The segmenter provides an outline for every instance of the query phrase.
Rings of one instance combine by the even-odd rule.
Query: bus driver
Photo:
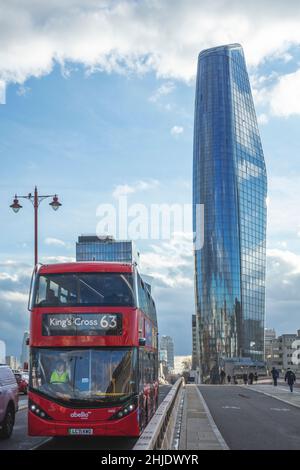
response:
[[[50,380],[50,383],[61,383],[65,384],[69,382],[69,375],[67,371],[66,370],[65,362],[62,360],[58,360],[56,363],[56,369],[52,372]]]

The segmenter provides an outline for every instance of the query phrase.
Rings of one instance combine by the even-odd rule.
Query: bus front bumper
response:
[[[138,409],[128,415],[120,419],[111,420],[98,422],[85,420],[84,422],[80,422],[76,421],[72,422],[63,422],[52,420],[46,420],[39,417],[30,411],[28,411],[28,436],[73,436],[77,437],[86,436],[95,436],[136,437],[140,436],[140,429],[138,423]]]

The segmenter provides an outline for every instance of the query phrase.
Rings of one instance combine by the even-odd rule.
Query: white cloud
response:
[[[0,301],[2,300],[10,302],[17,302],[26,303],[28,300],[28,292],[27,294],[25,293],[13,291],[0,291]]]
[[[173,82],[168,81],[160,86],[149,98],[149,101],[156,102],[160,99],[161,96],[167,95],[173,92],[175,88],[175,86]]]
[[[67,256],[43,256],[42,258],[42,262],[45,264],[65,263],[69,263],[77,261],[75,257]]]
[[[32,266],[26,263],[18,262],[10,260],[5,260],[0,262],[0,270],[4,269],[0,273],[0,333],[1,339],[5,340],[7,348],[7,354],[19,355],[20,351],[22,338],[24,331],[28,329],[29,314],[27,308],[29,288],[32,270]]]
[[[0,272],[0,281],[7,280],[11,280],[9,281],[16,282],[18,280],[18,276],[15,274],[11,274],[4,272]]]
[[[262,114],[258,115],[258,118],[257,119],[259,124],[263,125],[268,123],[269,119],[267,115],[265,113],[261,113]]]
[[[5,104],[6,102],[6,85],[5,81],[0,79],[0,104]]]
[[[45,244],[47,245],[54,246],[58,246],[65,247],[66,245],[67,244],[63,241],[59,239],[55,238],[47,237],[45,240]]]
[[[115,188],[113,192],[113,196],[116,200],[117,199],[122,196],[124,196],[141,191],[150,190],[156,188],[159,184],[160,183],[156,180],[152,179],[148,180],[141,180],[136,182],[131,185],[126,184],[118,185]]]
[[[291,1],[284,4],[279,0],[273,1],[271,7],[269,2],[242,2],[235,0],[217,0],[213,2],[209,0],[177,0],[167,1],[149,0],[142,2],[119,0],[112,2],[101,2],[93,0],[54,0],[50,2],[39,2],[35,0],[6,2],[1,0],[2,12],[0,22],[0,78],[7,82],[16,82],[21,84],[30,77],[38,77],[50,73],[55,62],[61,63],[63,70],[68,69],[66,64],[77,63],[83,64],[89,72],[100,70],[110,72],[126,73],[130,71],[142,74],[152,69],[159,77],[180,79],[189,81],[195,76],[197,55],[201,49],[221,44],[239,41],[244,45],[248,64],[254,66],[271,57],[280,57],[285,61],[290,59],[289,50],[291,46],[300,43],[299,15],[300,9],[299,2]]]
[[[17,92],[18,96],[24,96],[28,94],[30,90],[30,87],[27,87],[23,85],[22,85],[18,88]]]
[[[296,72],[284,75],[280,77],[276,85],[272,89],[269,94],[269,102],[271,114],[276,116],[280,116],[287,117],[294,114],[300,114],[300,69],[296,71]]]
[[[266,124],[271,116],[283,117],[286,118],[293,115],[300,115],[300,69],[295,71],[296,72],[281,75],[281,76],[274,72],[267,76],[258,77],[257,75],[251,77],[254,101],[257,106],[263,106],[266,110],[258,116],[258,122],[261,124]]]
[[[168,241],[154,244],[147,250],[141,252],[141,271],[154,279],[153,284],[153,293],[157,308],[160,335],[169,334],[174,338],[176,354],[184,354],[191,353],[191,316],[194,312],[193,259],[192,233],[174,233],[172,238]],[[184,330],[184,336],[181,334]]]
[[[188,286],[188,287],[192,287],[193,283],[193,261],[192,233],[186,233],[178,232],[173,234],[172,238],[168,241],[163,242],[151,246],[151,251],[146,251],[141,253],[141,266],[143,271],[148,274],[159,280],[163,286],[180,288]]]
[[[272,176],[268,182],[268,192],[269,194],[267,212],[268,212],[268,224],[267,231],[269,240],[281,240],[284,238],[286,241],[292,238],[298,244],[297,234],[299,230],[300,224],[299,204],[300,196],[300,179],[296,174],[295,176],[289,175],[289,177],[281,176]]]
[[[288,250],[273,249],[267,251],[267,264],[266,295],[267,293],[266,307],[267,311],[266,316],[266,322],[268,327],[275,327],[278,333],[292,333],[299,329],[300,323],[300,256]]]
[[[171,128],[170,133],[173,135],[177,135],[182,134],[184,130],[182,126],[178,126],[176,125]]]
[[[296,274],[300,274],[300,255],[295,254],[295,253],[288,250],[274,249],[267,249],[267,255],[269,259],[274,261],[274,266],[281,266],[279,267],[285,266],[285,274],[288,276],[292,276]],[[280,282],[282,279],[280,277]]]

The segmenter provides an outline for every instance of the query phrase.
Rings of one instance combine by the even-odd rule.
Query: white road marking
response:
[[[291,411],[289,409],[283,408],[270,408],[270,410],[279,411]]]
[[[222,408],[227,409],[240,409],[240,407],[232,406],[222,406]]]

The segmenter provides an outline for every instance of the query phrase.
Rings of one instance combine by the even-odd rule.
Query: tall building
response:
[[[174,373],[177,374],[181,374],[185,371],[187,371],[191,370],[192,366],[192,358],[189,354],[189,356],[175,356],[174,359]]]
[[[25,331],[23,337],[22,346],[22,350],[20,359],[21,367],[25,369],[28,369],[29,359],[29,345],[27,344],[29,337],[29,332],[27,331]]]
[[[199,367],[199,356],[197,340],[197,328],[196,315],[192,315],[192,369],[195,370]]]
[[[165,335],[161,337],[160,344],[160,351],[164,351],[163,350],[167,351],[167,363],[169,368],[174,369],[174,346],[173,339],[169,336],[165,336]]]
[[[276,333],[274,329],[267,329],[266,327],[265,332],[265,355],[264,357],[265,361],[268,361],[272,354],[272,341],[276,339]]]
[[[116,240],[111,236],[99,237],[95,235],[82,235],[78,237],[78,241],[76,244],[76,261],[87,261],[128,262],[132,263],[134,262],[139,263],[139,255],[132,240]]]
[[[10,355],[5,357],[5,362],[11,369],[16,370],[17,370],[19,366],[17,358],[14,356]]]
[[[195,106],[193,179],[193,230],[197,237],[200,232],[204,235],[202,248],[194,244],[197,329],[202,375],[207,377],[219,366],[219,357],[249,357],[255,360],[263,360],[264,354],[265,282],[266,204],[267,184],[264,158],[243,50],[238,43],[204,50],[200,53],[198,63]],[[204,227],[197,218],[199,203],[204,209]]]
[[[0,340],[0,364],[5,364],[6,362],[6,345],[4,341],[2,340]]]

